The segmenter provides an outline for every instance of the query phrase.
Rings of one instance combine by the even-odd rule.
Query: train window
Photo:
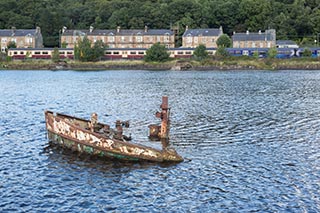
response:
[[[66,53],[64,52],[59,52],[60,55],[64,55]]]
[[[67,52],[68,55],[72,55],[74,53],[72,52]]]
[[[114,55],[119,55],[119,52],[113,52]]]
[[[184,54],[190,55],[193,54],[189,51]]]
[[[144,52],[138,52],[139,55],[144,55]]]
[[[40,55],[41,53],[38,51],[33,54],[37,55]]]
[[[22,51],[19,53],[22,55],[25,53]]]
[[[128,53],[126,52],[125,50],[123,53],[124,55]]]
[[[17,55],[17,52],[14,52],[14,55]]]
[[[183,52],[177,52],[178,55],[183,55]]]
[[[106,52],[107,55],[111,55],[112,53],[109,51]]]
[[[213,55],[213,52],[212,51],[208,51],[208,52],[209,55]]]
[[[135,55],[137,53],[135,52],[130,52],[131,55]]]
[[[49,53],[45,51],[45,52],[42,53],[45,55],[47,55]]]

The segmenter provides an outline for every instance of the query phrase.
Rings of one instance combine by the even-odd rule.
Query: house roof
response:
[[[232,37],[233,41],[271,41],[275,39],[273,35],[270,33],[235,33]]]
[[[0,31],[0,36],[3,37],[7,37],[16,36],[21,37],[29,35],[34,36],[36,33],[36,29],[3,29],[1,30]]]
[[[277,40],[276,43],[278,45],[297,45],[296,42],[295,42],[291,40]]]
[[[100,35],[107,35],[111,34],[116,35],[140,35],[138,34],[145,35],[166,35],[164,34],[172,35],[174,34],[173,31],[165,29],[149,29],[146,31],[143,29],[137,29],[139,30],[133,29],[132,30],[126,29],[120,29],[118,33],[117,30],[104,30],[94,29],[94,30],[90,32],[90,30],[67,30],[62,34],[66,36],[69,35],[91,35],[95,36]]]
[[[222,34],[223,33],[221,28],[212,28],[210,29],[189,29],[184,32],[183,37],[192,36],[192,37],[195,36],[218,36]]]

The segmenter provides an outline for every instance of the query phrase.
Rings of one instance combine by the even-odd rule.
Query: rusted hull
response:
[[[53,112],[45,111],[46,125],[49,140],[56,144],[69,149],[80,152],[100,156],[100,157],[113,158],[129,161],[138,161],[142,160],[146,161],[167,162],[180,162],[184,159],[173,150],[169,149],[164,149],[160,150],[124,141],[114,139],[107,137],[103,130],[108,129],[109,126],[104,124],[97,124],[98,129],[100,132],[91,131],[88,125],[89,121],[61,114],[54,114]]]
[[[50,141],[56,145],[78,152],[105,158],[112,159],[118,159],[128,161],[139,161],[140,159],[138,158],[126,156],[106,151],[108,150],[103,150],[97,147],[93,146],[89,144],[80,143],[75,141],[59,135],[52,132],[48,131],[48,137]]]

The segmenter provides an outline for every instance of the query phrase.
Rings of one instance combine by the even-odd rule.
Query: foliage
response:
[[[14,41],[10,41],[7,46],[7,49],[14,48],[16,48],[17,47],[15,42]]]
[[[277,54],[277,50],[274,46],[273,48],[270,48],[267,53],[267,57],[270,58],[276,58]]]
[[[146,51],[146,54],[144,60],[147,62],[153,62],[151,61],[160,62],[164,62],[168,60],[170,55],[164,45],[159,44],[161,43],[157,43],[153,45]]]
[[[94,26],[97,29],[115,29],[118,25],[125,29],[142,29],[146,25],[151,29],[167,29],[173,26],[179,26],[179,37],[183,32],[184,27],[188,25],[191,28],[217,28],[221,26],[226,34],[231,35],[233,31],[240,32],[244,32],[247,30],[254,32],[271,28],[276,30],[278,39],[302,40],[302,38],[312,38],[314,41],[320,31],[320,23],[319,0],[272,0],[268,1],[262,0],[170,0],[146,0],[142,1],[138,0],[66,0],[49,0],[43,1],[37,0],[0,0],[0,28],[4,29],[8,29],[14,26],[18,29],[30,29],[40,25],[44,39],[44,45],[53,47],[59,45],[59,32],[64,25],[69,29],[89,29],[90,25]]]
[[[303,57],[311,57],[312,56],[312,52],[309,48],[305,48],[302,54]]]
[[[208,53],[206,49],[205,45],[202,44],[200,45],[199,46],[195,48],[193,55],[193,57],[197,60],[201,61],[207,58],[208,58]]]
[[[54,51],[52,53],[52,60],[55,64],[56,63],[60,61],[60,56],[58,48],[54,48]]]
[[[61,48],[66,48],[67,47],[67,43],[64,41],[63,43],[62,41]]]
[[[220,36],[217,40],[217,46],[219,47],[223,47],[227,48],[231,47],[232,43],[231,39],[228,35],[224,34]]]
[[[218,48],[215,55],[219,58],[222,58],[230,56],[229,55],[229,54],[225,47],[221,46],[222,47],[218,47]]]
[[[104,54],[105,47],[104,43],[100,40],[94,43],[93,48],[92,46],[92,42],[86,37],[88,36],[84,36],[82,40],[81,38],[77,43],[74,48],[75,59],[83,62],[90,61],[98,61]]]
[[[259,52],[258,51],[254,51],[253,56],[256,60],[257,59],[259,58]]]

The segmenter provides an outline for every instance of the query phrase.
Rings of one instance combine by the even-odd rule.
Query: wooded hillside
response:
[[[277,33],[277,39],[291,39],[296,41],[300,44],[314,45],[320,32],[320,0],[0,0],[0,29],[15,27],[18,28],[34,28],[37,26],[41,26],[45,46],[58,46],[59,38],[59,32],[64,25],[69,29],[89,29],[90,25],[97,29],[114,29],[119,26],[124,29],[142,29],[146,25],[150,28],[157,29],[161,28],[168,29],[173,26],[179,26],[181,36],[187,24],[190,28],[217,28],[221,25],[225,33],[232,35],[233,31],[240,32],[244,32],[247,30],[254,32],[271,28],[276,29]]]

